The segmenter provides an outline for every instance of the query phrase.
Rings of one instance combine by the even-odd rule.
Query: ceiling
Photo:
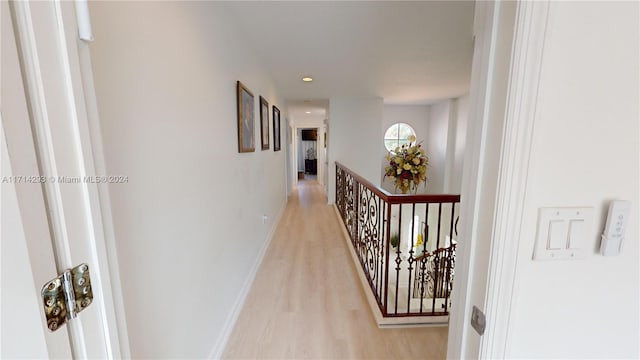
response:
[[[469,87],[473,46],[472,34],[474,1],[353,1],[312,1],[256,2],[232,1],[224,4],[256,52],[257,57],[264,63],[289,106],[290,115],[297,110],[315,111],[304,100],[324,100],[334,97],[382,97],[387,104],[424,104],[461,95],[468,92]],[[313,83],[304,83],[301,79],[305,74],[314,77]]]
[[[297,125],[310,126],[320,126],[323,124],[324,120],[328,118],[329,100],[327,99],[288,99],[286,102],[286,106],[289,118],[295,119]]]

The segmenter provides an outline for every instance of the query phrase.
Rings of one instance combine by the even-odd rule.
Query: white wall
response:
[[[468,103],[469,97],[468,94],[457,98],[449,100],[449,113],[444,173],[443,193],[459,194],[461,190],[463,165],[464,161],[464,153],[466,146],[466,138],[468,111]]]
[[[455,130],[453,138],[454,143],[452,146],[453,152],[447,155],[453,158],[452,163],[453,169],[449,172],[450,176],[447,183],[448,188],[446,192],[456,194],[460,194],[462,185],[462,177],[464,161],[464,155],[466,147],[466,139],[468,119],[469,115],[468,111],[469,105],[469,93],[456,99],[455,104],[456,105],[454,121],[455,121]]]
[[[283,151],[261,150],[257,140],[256,152],[239,154],[237,150],[236,80],[240,80],[254,93],[258,118],[258,96],[263,95],[270,104],[284,108],[272,81],[235,26],[232,17],[218,3],[138,2],[92,2],[90,6],[95,36],[91,52],[108,172],[128,176],[129,184],[112,184],[110,191],[132,358],[205,358],[220,349],[257,260],[285,200],[285,157],[286,137],[281,138]],[[262,220],[263,213],[269,217],[265,225]],[[257,123],[255,138],[260,139]]]
[[[447,100],[430,106],[430,112],[427,130],[427,135],[425,143],[425,148],[429,161],[429,165],[427,169],[427,193],[444,193],[445,187],[445,181],[448,135],[449,123],[451,107],[451,100]]]
[[[383,135],[389,126],[397,122],[404,122],[412,126],[416,132],[417,142],[422,142],[430,162],[427,172],[427,186],[425,191],[422,186],[418,189],[418,193],[428,193],[432,194],[445,193],[459,194],[461,190],[462,167],[466,142],[465,138],[468,113],[468,94],[458,98],[445,100],[431,105],[384,105],[382,128]],[[395,188],[390,180],[384,179],[382,186],[389,191],[394,192]],[[383,158],[381,162],[381,172],[384,176],[384,169],[387,163]],[[380,142],[384,157],[387,152],[381,140]]]
[[[330,103],[330,122],[328,140],[329,173],[328,178],[329,183],[328,190],[329,204],[335,202],[335,162],[338,161],[376,185],[380,185],[381,181],[380,168],[380,145],[383,135],[381,127],[383,110],[383,103],[382,98],[331,98]]]
[[[327,187],[327,149],[325,146],[325,138],[327,135],[327,127],[326,125],[318,129],[317,152],[317,165],[318,169],[317,178],[318,183],[322,186],[326,195]]]
[[[640,284],[638,224],[640,143],[639,128],[639,6],[638,2],[616,3],[594,2],[551,2],[539,90],[527,189],[522,236],[520,240],[513,309],[509,331],[508,358],[638,358]],[[586,259],[574,261],[531,261],[534,244],[538,208],[548,206],[594,206],[596,213],[596,223],[589,233],[586,245],[588,252]],[[611,199],[630,199],[633,205],[623,253],[616,257],[602,257],[597,251],[608,204]]]
[[[304,171],[304,161],[305,157],[303,144],[302,137],[302,130],[304,129],[296,129],[296,150],[297,148],[296,155],[296,167],[298,172],[303,171]]]
[[[289,120],[285,118],[282,126],[283,132],[281,142],[281,144],[287,144],[282,146],[283,151],[285,151],[286,161],[286,191],[287,197],[291,194],[293,187],[297,180],[295,173],[297,172],[294,160],[295,156],[295,147],[292,142],[294,137],[293,133],[293,129]]]
[[[382,135],[393,124],[400,122],[408,124],[415,130],[416,134],[417,142],[425,141],[427,136],[427,127],[429,115],[429,105],[384,105],[383,109],[382,124]],[[379,143],[385,155],[387,152],[381,137]]]
[[[381,176],[384,176],[384,170],[388,163],[384,158],[388,152],[384,145],[383,138],[386,131],[391,125],[400,122],[410,125],[416,133],[416,139],[417,143],[423,142],[423,146],[426,146],[427,132],[427,128],[429,116],[429,105],[384,105],[383,109],[382,124],[382,137],[378,140],[381,151]],[[386,178],[382,183],[382,187],[391,192],[395,192],[395,187],[390,179]],[[423,187],[418,188],[418,193],[422,192]]]

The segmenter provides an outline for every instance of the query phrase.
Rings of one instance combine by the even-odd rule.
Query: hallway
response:
[[[227,345],[223,358],[228,359],[266,358],[275,359],[299,359],[303,358],[326,359],[444,359],[446,355],[447,327],[379,329],[375,324],[344,240],[338,219],[332,207],[327,205],[321,188],[316,181],[302,180],[289,200],[287,206]]]

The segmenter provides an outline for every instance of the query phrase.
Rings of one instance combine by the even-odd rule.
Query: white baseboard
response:
[[[285,200],[276,217],[272,227],[268,234],[265,242],[259,252],[256,261],[252,267],[242,287],[226,320],[221,333],[216,342],[209,356],[209,359],[220,359],[223,354],[230,336],[235,326],[236,322],[243,307],[256,276],[258,270],[264,259],[267,250],[270,245],[288,202]]]

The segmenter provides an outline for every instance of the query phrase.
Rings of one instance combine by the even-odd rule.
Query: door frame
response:
[[[297,183],[298,150],[298,130],[303,130],[314,129],[317,131],[318,135],[323,134],[327,131],[327,125],[322,123],[314,122],[301,122],[303,123],[293,125],[293,140],[294,172],[296,183]],[[328,171],[326,163],[326,156],[322,159],[322,163],[319,161],[321,160],[320,151],[324,149],[324,139],[319,136],[316,140],[316,158],[318,161],[318,169],[316,174],[318,183],[322,184],[320,177],[322,173],[326,173]],[[323,184],[323,191],[326,193],[327,184]]]
[[[461,236],[466,238],[459,246],[452,311],[450,321],[447,358],[503,358],[507,355],[508,337],[513,296],[516,285],[516,273],[518,242],[522,230],[524,202],[532,142],[533,125],[536,117],[535,111],[546,29],[549,13],[549,0],[512,4],[505,2],[476,2],[474,29],[476,45],[470,95],[469,123],[462,192],[463,199],[467,204],[461,214]],[[487,128],[491,119],[496,113],[501,114],[501,141],[497,155],[488,151]],[[477,305],[486,314],[486,331],[480,338],[469,325],[473,305]],[[488,258],[479,255],[478,243],[484,235],[477,230],[481,224],[490,227],[490,238],[484,241],[489,244]],[[511,30],[513,37],[508,55],[500,52],[498,37]],[[482,183],[483,168],[494,167],[499,169],[495,183]],[[498,73],[507,70],[508,85],[504,92],[496,86]],[[494,203],[493,211],[486,215],[486,209],[479,207],[483,198],[485,203]],[[516,6],[513,16],[508,10],[509,6]],[[471,293],[474,288],[481,293],[479,297]],[[484,304],[473,303],[483,296]],[[506,28],[511,22],[515,24],[512,29]]]
[[[88,45],[79,38],[75,2],[56,1],[36,3],[17,1],[9,2],[22,74],[31,120],[32,135],[38,157],[39,174],[45,177],[77,176],[81,179],[98,175],[107,175],[106,171]],[[81,315],[82,322],[72,321],[68,325],[74,357],[130,358],[128,338],[108,191],[107,182],[83,182],[65,187],[59,180],[42,182],[54,246],[58,271],[73,267],[78,262],[89,261],[94,295],[93,310],[98,313],[90,317]],[[86,334],[92,329],[100,328],[103,336],[95,348]],[[19,141],[25,134],[6,127],[7,142]],[[87,231],[75,231],[76,226]]]

